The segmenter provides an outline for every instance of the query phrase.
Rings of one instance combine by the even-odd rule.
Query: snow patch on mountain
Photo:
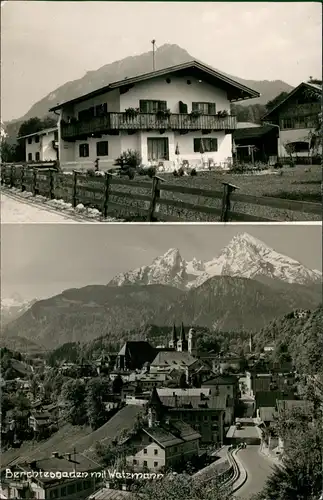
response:
[[[36,299],[31,301],[29,300],[24,300],[19,294],[15,293],[8,297],[1,298],[1,325],[3,326],[13,320],[19,317],[33,305],[36,301]]]
[[[289,283],[308,285],[322,282],[322,273],[317,270],[311,270],[294,259],[279,253],[258,239],[246,233],[242,233],[235,236],[217,257],[205,262],[195,258],[189,262],[182,258],[178,249],[171,248],[163,255],[158,257],[149,265],[124,273],[119,274],[108,284],[121,286],[128,284],[161,284],[174,286],[185,289],[199,286],[212,277],[222,275],[255,279],[262,277],[279,280]]]

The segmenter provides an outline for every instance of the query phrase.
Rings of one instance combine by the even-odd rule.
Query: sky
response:
[[[151,263],[153,259],[172,248],[178,248],[183,258],[190,261],[193,257],[203,260],[209,260],[217,256],[236,234],[246,232],[259,239],[279,252],[297,260],[309,268],[322,270],[322,227],[318,225],[233,225],[185,225],[89,224],[2,224],[1,233],[2,238],[1,251],[1,297],[6,298],[18,293],[25,300],[47,298],[69,288],[76,288],[92,284],[107,284],[118,272],[125,272]]]
[[[1,89],[1,109],[3,121],[19,118],[27,112],[33,104],[67,82],[80,78],[87,72],[132,55],[137,55],[151,50],[151,40],[155,38],[157,47],[167,43],[176,44],[185,49],[194,57],[226,73],[246,79],[265,80],[282,80],[294,86],[312,76],[320,79],[322,68],[322,5],[318,2],[277,3],[273,2],[190,2],[185,5],[181,2],[114,2],[22,1],[1,2],[1,62],[2,66]]]

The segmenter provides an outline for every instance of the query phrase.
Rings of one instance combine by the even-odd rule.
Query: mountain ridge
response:
[[[116,81],[150,72],[152,69],[152,53],[149,51],[138,55],[130,56],[122,59],[102,66],[96,70],[87,71],[84,76],[78,79],[69,81],[55,89],[35,103],[24,116],[5,122],[5,126],[8,127],[36,116],[42,118],[48,114],[49,108],[58,103],[64,102],[102,87]],[[287,83],[280,80],[251,80],[233,76],[220,70],[218,71],[230,78],[239,82],[248,87],[258,91],[262,95],[258,98],[248,100],[247,103],[256,104],[265,104],[270,100],[274,98],[282,91],[291,91],[293,87]],[[156,65],[157,69],[162,69],[193,60],[199,60],[191,55],[184,49],[175,44],[164,44],[155,51]]]

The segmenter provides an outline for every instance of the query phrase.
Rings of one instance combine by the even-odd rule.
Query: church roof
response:
[[[187,366],[191,366],[193,364],[198,360],[191,355],[191,354],[185,351],[163,351],[158,353],[154,360],[152,361],[151,366],[160,366],[165,367],[172,366],[176,365],[179,369]]]

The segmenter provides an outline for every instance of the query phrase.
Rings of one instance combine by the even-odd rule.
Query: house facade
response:
[[[45,129],[36,133],[23,136],[18,138],[25,141],[25,150],[26,154],[25,158],[26,162],[37,162],[54,161],[58,160],[59,156],[58,149],[58,130],[56,127],[54,128]]]
[[[321,112],[322,86],[310,83],[303,82],[288,94],[288,96],[263,117],[263,120],[271,123],[275,125],[279,128],[278,151],[278,155],[282,157],[291,155],[303,157],[306,156],[314,156],[322,154],[322,145],[317,142],[316,145],[311,143],[313,133],[318,126],[319,122],[319,117]]]
[[[166,168],[177,164],[179,159],[198,164],[201,160],[202,150],[207,161],[218,165],[222,164],[232,157],[232,144],[231,135],[236,126],[236,118],[230,115],[230,102],[259,96],[258,93],[198,62],[194,61],[113,83],[96,91],[53,107],[50,111],[59,111],[59,152],[61,165],[66,169],[70,167],[90,167],[99,158],[100,169],[108,169],[114,164],[114,160],[123,152],[129,149],[139,151],[143,164],[162,162]]]

